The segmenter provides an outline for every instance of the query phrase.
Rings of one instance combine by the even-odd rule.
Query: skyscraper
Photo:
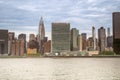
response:
[[[108,49],[113,47],[113,36],[110,35],[110,28],[107,28],[107,47]]]
[[[0,30],[0,55],[8,54],[8,30]]]
[[[39,44],[39,50],[37,51],[42,52],[42,46],[44,42],[45,33],[44,22],[42,17],[41,17],[39,25],[38,33],[37,40]]]
[[[81,35],[79,35],[78,38],[78,50],[80,51],[84,50],[82,49],[83,47],[82,48],[83,44],[83,40]]]
[[[78,42],[79,30],[75,29],[77,28],[72,28],[71,33],[71,50],[74,51],[78,50]]]
[[[14,40],[15,33],[13,32],[9,32],[8,35],[8,40]]]
[[[24,40],[22,39],[17,39],[19,40],[15,40],[15,46],[13,44],[14,49],[15,47],[15,52],[14,55],[19,56],[23,56],[24,54]],[[13,53],[12,52],[12,54],[13,54]]]
[[[82,50],[86,50],[87,44],[87,40],[86,42],[87,38],[87,34],[85,33],[81,33],[82,39]]]
[[[113,36],[108,36],[107,39],[107,48],[112,48],[113,46]]]
[[[52,53],[58,53],[66,51],[70,51],[70,24],[68,23],[52,23],[52,42],[51,47]]]
[[[11,55],[12,53],[12,43],[15,38],[14,39],[15,33],[13,32],[9,32],[8,35],[8,54]]]
[[[93,50],[96,50],[96,44],[95,31],[95,27],[93,25],[92,29],[92,33],[93,43]]]
[[[43,53],[50,53],[51,51],[51,40],[50,40],[46,42],[45,42],[43,46]]]
[[[23,44],[24,42],[24,47],[23,52],[26,53],[26,34],[20,34],[18,37],[19,40],[22,40]]]
[[[106,32],[104,28],[102,26],[99,30],[98,28],[98,44],[100,51],[105,51],[106,45]]]
[[[115,53],[120,55],[120,12],[115,12],[111,15],[113,15],[113,48]]]

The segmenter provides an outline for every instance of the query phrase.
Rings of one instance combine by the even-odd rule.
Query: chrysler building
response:
[[[37,39],[39,44],[39,47],[38,52],[41,52],[42,51],[42,47],[45,36],[45,31],[43,18],[41,17],[39,24],[38,35]]]

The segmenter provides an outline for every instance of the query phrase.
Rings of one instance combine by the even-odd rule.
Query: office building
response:
[[[98,42],[99,50],[101,51],[105,51],[106,45],[106,32],[104,28],[102,26],[99,30],[98,28]]]
[[[93,37],[89,37],[87,40],[87,50],[89,51],[93,51],[94,50],[93,45]]]
[[[113,15],[113,49],[115,53],[120,55],[120,12],[115,12],[111,15]]]
[[[14,40],[15,36],[15,33],[13,32],[9,32],[8,35],[8,40]]]
[[[93,25],[92,30],[92,36],[93,40],[92,47],[93,45],[93,50],[96,50],[96,42],[95,31],[95,27]]]
[[[113,46],[113,36],[108,36],[107,39],[107,48],[112,48]]]
[[[58,53],[63,52],[70,51],[70,23],[52,23],[52,42],[51,47],[52,53]]]
[[[109,49],[113,47],[113,36],[110,35],[110,28],[107,28],[107,48]]]
[[[81,35],[79,35],[78,38],[78,49],[79,51],[83,51],[83,38],[82,40],[83,36]]]
[[[8,54],[8,30],[0,30],[0,55],[3,55],[6,54],[4,55]]]
[[[11,47],[11,51],[10,55],[13,56],[17,55],[16,54],[16,40],[14,40],[16,39],[12,40]]]
[[[14,39],[13,41],[12,39],[11,48],[11,54],[9,55],[14,56],[23,56],[24,54],[24,45],[25,47],[24,43],[25,43],[23,39]]]
[[[15,39],[15,33],[13,32],[9,32],[8,35],[8,54],[12,56],[23,56],[26,51],[25,48],[26,50],[26,35],[25,34],[21,34],[18,36],[18,40],[16,37]]]
[[[47,43],[48,39],[48,37],[44,37],[42,41],[41,39],[42,47],[41,45],[42,49],[41,52],[42,54],[46,51],[44,51],[45,48],[44,47],[45,45],[43,44]]]
[[[23,40],[24,42],[24,48],[23,46],[24,50],[23,52],[26,53],[26,34],[19,34],[18,39],[19,40]]]
[[[25,43],[23,39],[21,40],[17,39],[19,40],[16,40],[16,56],[23,56],[24,54],[24,43]]]
[[[86,42],[87,38],[87,34],[85,33],[81,33],[82,39],[82,50],[86,50],[87,44],[87,40]]]
[[[12,54],[11,50],[12,52],[12,42],[15,38],[13,37],[15,37],[15,33],[13,32],[9,32],[8,35],[8,55],[11,55]]]
[[[72,28],[71,31],[71,51],[77,51],[78,49],[78,42],[79,30],[75,29],[77,28]]]
[[[41,52],[46,53],[50,53],[51,51],[51,40],[48,41],[43,44],[43,51]]]

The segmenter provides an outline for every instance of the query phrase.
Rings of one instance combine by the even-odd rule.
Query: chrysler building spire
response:
[[[37,34],[40,34],[41,41],[45,36],[45,31],[43,18],[41,17],[39,25],[39,33]]]

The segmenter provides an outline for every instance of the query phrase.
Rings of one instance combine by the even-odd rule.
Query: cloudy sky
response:
[[[16,36],[21,33],[23,33],[27,34],[27,36],[32,33],[37,34],[38,30],[39,20],[40,22],[40,17],[42,16],[44,20],[46,34],[49,38],[50,40],[51,30],[51,23],[54,22],[68,22],[71,24],[71,28],[76,27],[80,32],[81,33],[85,32],[89,35],[87,36],[91,36],[91,26],[95,26],[96,29],[101,28],[99,27],[104,26],[105,28],[109,27],[112,28],[112,12],[116,12],[120,11],[120,0],[0,0],[0,29],[7,29],[12,32],[16,32]]]

